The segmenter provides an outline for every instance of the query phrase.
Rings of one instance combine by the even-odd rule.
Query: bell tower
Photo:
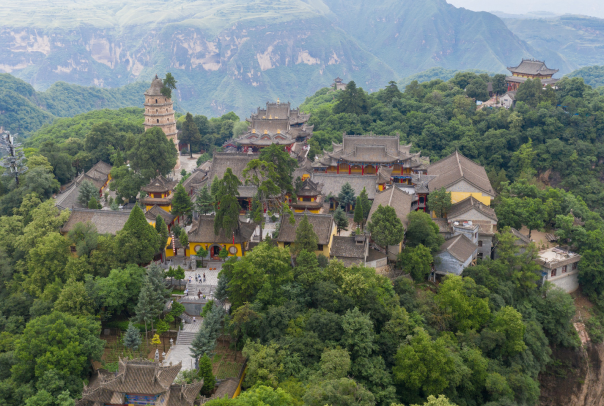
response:
[[[173,103],[170,98],[165,97],[161,92],[163,85],[162,80],[156,75],[150,87],[144,94],[145,98],[144,106],[145,110],[144,115],[145,119],[144,124],[145,131],[154,127],[160,127],[166,135],[167,138],[173,142],[178,152],[177,129],[173,107]],[[177,157],[177,161],[175,169],[180,169],[180,152]]]

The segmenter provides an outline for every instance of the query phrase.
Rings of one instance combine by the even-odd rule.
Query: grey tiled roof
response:
[[[156,192],[158,193],[172,191],[179,181],[174,180],[170,180],[161,175],[160,175],[155,178],[151,179],[149,183],[141,188],[142,191],[150,193],[152,192]]]
[[[55,206],[62,210],[66,209],[81,208],[86,208],[82,205],[78,202],[79,193],[80,189],[81,179],[83,179],[83,175],[80,175],[66,190],[59,194],[55,198]]]
[[[485,205],[476,199],[472,196],[471,196],[457,203],[453,204],[447,214],[447,218],[453,218],[461,216],[471,210],[475,210],[480,213],[496,222],[498,219],[496,215],[495,210],[490,207]]]
[[[214,233],[214,216],[207,216],[203,215],[196,221],[194,223],[188,234],[189,242],[206,243],[227,244],[233,242],[233,235],[225,236],[225,232],[222,228],[217,236]],[[254,224],[242,223],[240,225],[240,233],[235,232],[235,243],[249,242],[255,228]]]
[[[333,230],[334,224],[332,216],[329,214],[294,213],[295,224],[293,225],[289,223],[289,218],[285,219],[281,224],[277,241],[293,243],[296,238],[296,231],[299,224],[305,214],[313,227],[313,229],[318,238],[318,244],[324,245],[328,244]]]
[[[188,193],[192,193],[191,192],[195,193],[198,189],[202,188],[206,182],[207,178],[207,172],[200,169],[196,168],[190,176],[183,182],[183,186]]]
[[[365,260],[365,243],[361,244],[357,244],[354,236],[334,236],[331,248],[330,256],[341,258],[355,258]]]
[[[530,75],[553,75],[559,71],[556,69],[549,69],[543,61],[531,60],[527,60],[523,59],[519,65],[515,67],[508,67],[507,69],[513,73],[525,74]]]
[[[146,211],[145,216],[148,220],[150,220],[154,222],[156,221],[157,215],[160,215],[163,219],[165,223],[169,225],[173,222],[176,217],[170,213],[156,205],[153,206],[153,207]]]
[[[91,384],[85,387],[82,393],[82,399],[77,402],[77,406],[94,406],[107,403],[123,403],[124,399],[123,393],[133,393],[150,396],[166,394],[166,405],[173,406],[192,406],[203,385],[203,380],[189,385],[176,385],[172,383],[181,369],[181,362],[175,365],[163,366],[154,362],[143,360],[133,360],[127,361],[120,359],[118,363],[118,370],[116,374],[108,374],[101,370],[91,379]]]
[[[453,237],[446,241],[440,248],[440,252],[448,252],[454,257],[461,262],[465,262],[469,258],[471,257],[478,248],[479,247],[475,244],[463,234],[458,235]]]
[[[312,180],[323,185],[322,193],[325,197],[330,195],[337,197],[345,183],[349,183],[355,191],[355,196],[358,196],[365,186],[369,199],[374,199],[376,193],[377,177],[376,175],[351,175],[312,173]]]
[[[84,223],[89,222],[94,224],[99,234],[110,234],[115,235],[118,231],[122,230],[130,215],[130,211],[97,210],[83,209],[76,209],[78,208],[72,210],[69,218],[62,228],[62,232],[69,232],[76,224],[81,222]]]
[[[447,157],[433,164],[428,167],[428,175],[436,175],[437,177],[428,183],[430,191],[434,191],[443,187],[447,188],[454,185],[460,181],[464,180],[478,189],[487,194],[494,197],[495,193],[491,185],[485,170],[483,167],[467,158],[457,151]]]
[[[528,236],[525,235],[521,233],[516,229],[512,227],[510,227],[510,230],[513,235],[518,238],[519,241],[518,242],[529,245],[531,241]]]
[[[393,207],[398,217],[401,221],[406,229],[408,224],[408,215],[411,211],[411,205],[414,200],[414,197],[396,187],[392,187],[384,191],[376,193],[369,215],[369,221],[380,205],[385,207],[388,206]]]

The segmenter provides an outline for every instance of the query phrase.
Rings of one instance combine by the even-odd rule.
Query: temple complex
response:
[[[383,167],[381,175],[386,176],[395,183],[411,184],[413,174],[425,173],[429,164],[429,157],[422,157],[420,153],[410,153],[411,145],[400,145],[398,136],[350,135],[344,134],[342,144],[333,144],[333,151],[329,152],[325,151],[323,155],[317,156],[312,166],[315,173],[322,173],[344,175],[377,175]]]
[[[162,80],[156,75],[149,89],[145,92],[144,113],[144,127],[146,131],[154,127],[160,127],[166,135],[168,139],[172,141],[178,151],[177,130],[175,116],[173,107],[173,103],[170,98],[165,97],[161,92],[163,85]],[[178,155],[175,169],[180,169],[180,158]]]
[[[118,363],[118,371],[114,373],[101,369],[96,372],[82,392],[82,399],[78,400],[76,406],[122,405],[171,406],[192,406],[203,385],[203,380],[189,384],[178,385],[173,383],[181,369],[181,364],[163,366],[157,362],[142,360],[126,360],[120,359]]]
[[[258,108],[257,113],[245,120],[249,122],[248,131],[237,139],[228,142],[224,147],[234,149],[240,152],[256,152],[265,147],[275,144],[283,145],[288,152],[290,153],[295,143],[303,143],[312,136],[313,126],[308,126],[306,122],[310,119],[310,114],[303,114],[297,109],[291,109],[290,103],[280,103],[278,100],[277,103],[266,103],[266,108],[262,109]]]
[[[508,92],[513,92],[519,89],[517,88],[528,79],[540,79],[543,85],[543,86],[550,85],[554,85],[558,80],[551,77],[559,71],[557,70],[548,68],[543,61],[539,61],[530,59],[523,59],[520,65],[516,67],[510,67],[506,68],[512,73],[512,76],[507,76],[506,81],[508,85]]]

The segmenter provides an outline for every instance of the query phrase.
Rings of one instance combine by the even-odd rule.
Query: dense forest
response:
[[[26,82],[9,74],[0,74],[0,127],[23,136],[27,136],[44,125],[52,123],[56,117],[70,117],[93,110],[106,109],[115,109],[123,107],[142,107],[143,98],[142,94],[148,87],[148,83],[138,82],[114,89],[107,89],[95,87],[86,87],[60,82],[55,83],[43,92],[39,92]]]
[[[276,247],[269,238],[240,259],[228,259],[220,273],[217,298],[231,303],[228,313],[217,305],[204,315],[203,329],[193,344],[198,355],[211,355],[216,334],[227,334],[249,360],[241,397],[209,401],[207,406],[290,405],[337,405],[526,406],[539,404],[539,378],[553,363],[551,346],[576,348],[581,344],[571,321],[576,312],[571,296],[550,285],[540,286],[535,244],[521,253],[508,226],[550,231],[583,257],[579,267],[583,292],[596,306],[588,327],[594,342],[604,338],[604,263],[604,222],[602,218],[602,186],[604,97],[577,78],[561,80],[556,91],[531,80],[518,91],[516,107],[508,109],[477,108],[473,97],[483,98],[487,81],[499,82],[501,78],[461,71],[448,81],[436,80],[420,84],[414,80],[401,90],[392,82],[384,89],[369,95],[351,81],[346,91],[320,90],[301,107],[310,113],[316,131],[310,140],[312,157],[341,139],[342,133],[398,135],[402,143],[410,143],[434,162],[456,150],[485,165],[498,195],[493,205],[500,220],[496,260],[486,259],[437,285],[427,280],[431,260],[441,243],[436,226],[427,213],[410,214],[404,249],[396,266],[404,275],[392,280],[360,265],[346,268],[341,262],[313,255],[317,242],[312,229],[299,227],[297,251]],[[18,185],[13,175],[0,177],[0,404],[12,406],[73,406],[89,376],[91,360],[100,360],[104,343],[99,338],[101,325],[128,330],[123,346],[129,356],[139,356],[149,349],[139,333],[166,331],[178,312],[159,317],[168,294],[163,282],[169,275],[156,266],[145,267],[166,245],[167,229],[159,216],[155,228],[149,225],[137,204],[117,236],[99,234],[95,228],[82,223],[64,236],[58,231],[70,213],[57,210],[51,197],[65,183],[100,160],[113,163],[112,184],[122,202],[135,200],[141,186],[157,173],[169,174],[178,152],[158,128],[143,133],[140,109],[100,110],[59,120],[33,134],[24,147],[27,168]],[[184,136],[191,137],[193,149],[207,151],[203,160],[246,127],[233,112],[218,118],[188,115],[178,118]],[[239,214],[235,195],[239,181],[229,171],[211,192],[201,191],[206,212],[215,211],[225,227],[235,227]],[[265,168],[278,194],[292,189],[293,161],[280,148],[269,148],[254,165]]]

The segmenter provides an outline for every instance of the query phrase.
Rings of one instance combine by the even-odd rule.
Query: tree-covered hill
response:
[[[148,83],[139,82],[133,83],[120,88],[110,89],[95,87],[86,87],[60,82],[55,83],[43,92],[38,92],[30,85],[24,81],[10,74],[0,74],[0,126],[11,131],[25,136],[38,129],[43,125],[52,122],[55,117],[70,117],[93,110],[106,109],[115,109],[123,107],[142,107],[144,91],[148,88]]]
[[[367,94],[361,90],[355,98],[347,98],[349,104],[340,104],[339,100],[346,97],[346,92],[335,92],[330,89],[323,89],[307,99],[301,109],[312,114],[310,123],[315,125],[311,145],[311,156],[331,147],[331,142],[341,142],[343,132],[350,134],[366,134],[399,135],[402,143],[413,143],[413,151],[420,151],[434,162],[457,150],[485,166],[495,188],[503,181],[517,179],[524,170],[536,171],[544,182],[574,191],[592,208],[604,214],[604,186],[601,182],[604,164],[604,97],[583,82],[582,78],[565,78],[558,83],[559,90],[542,91],[531,82],[518,91],[516,108],[512,110],[488,108],[477,110],[474,99],[487,100],[486,82],[492,80],[488,75],[460,72],[447,82],[438,79],[424,83],[412,82],[401,92],[393,84],[378,92]]]
[[[596,88],[604,86],[604,66],[588,66],[574,71],[567,75],[567,76],[571,78],[576,77],[581,77],[587,85],[591,86],[592,88]]]

